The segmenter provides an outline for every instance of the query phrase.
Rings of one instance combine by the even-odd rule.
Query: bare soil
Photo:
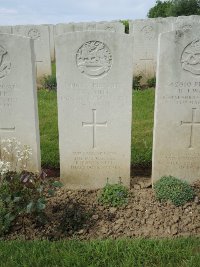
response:
[[[98,201],[99,190],[81,190],[77,191],[63,189],[59,189],[54,197],[48,199],[47,210],[47,222],[44,224],[39,223],[35,218],[27,217],[18,219],[13,226],[10,233],[3,239],[47,239],[52,240],[77,238],[82,240],[111,238],[140,237],[159,237],[200,236],[200,181],[193,185],[196,192],[196,196],[194,201],[188,203],[183,206],[177,207],[169,202],[165,203],[161,203],[156,200],[151,184],[148,170],[143,173],[148,175],[141,177],[139,169],[138,176],[132,178],[131,183],[129,202],[126,206],[118,208],[101,206]]]

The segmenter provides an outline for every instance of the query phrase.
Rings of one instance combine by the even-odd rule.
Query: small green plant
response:
[[[129,32],[129,21],[127,20],[120,20],[121,24],[122,22],[125,27],[125,33],[128,34]]]
[[[99,198],[99,202],[103,204],[104,205],[108,205],[114,207],[118,207],[124,205],[128,203],[128,189],[120,183],[116,184],[109,184],[107,181],[107,183],[103,189],[101,191]]]
[[[151,87],[155,88],[156,84],[156,77],[151,77],[153,78],[149,78],[147,81],[147,84],[148,88],[153,88]]]
[[[141,90],[142,88],[141,82],[142,76],[140,75],[136,76],[133,78],[133,90]]]
[[[49,91],[53,91],[51,90],[56,91],[57,89],[57,85],[56,76],[54,75],[47,75],[49,76],[44,76],[41,82],[43,88],[44,88]]]
[[[164,202],[170,200],[174,205],[178,206],[183,205],[187,202],[192,200],[193,199],[195,194],[193,189],[187,182],[171,176],[164,176],[154,184],[154,189],[156,196],[157,199]]]

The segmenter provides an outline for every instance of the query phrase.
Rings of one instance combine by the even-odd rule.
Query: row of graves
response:
[[[157,62],[158,42],[159,34],[174,30],[180,30],[186,31],[193,28],[195,25],[200,23],[200,16],[194,15],[190,16],[186,16],[137,20],[129,20],[129,34],[132,38],[134,43],[134,48],[130,55],[134,61],[133,68],[133,73],[134,77],[141,76],[144,83],[150,78],[155,77]],[[25,36],[33,39],[34,43],[35,61],[37,78],[41,78],[45,75],[51,75],[51,62],[56,60],[55,43],[56,36],[71,32],[94,31],[104,31],[120,33],[125,33],[125,26],[119,21],[112,21],[110,22],[95,22],[73,23],[62,23],[55,25],[51,24],[41,25],[28,25],[6,26],[0,26],[0,33],[4,33]]]
[[[103,187],[106,183],[108,176],[111,183],[117,183],[120,177],[122,183],[130,187],[130,165],[132,110],[132,76],[135,62],[133,50],[136,44],[131,35],[114,31],[87,30],[64,33],[55,37],[57,81],[58,117],[61,179],[67,187],[75,189],[86,188],[90,189]],[[194,26],[189,29],[175,30],[159,34],[158,47],[157,81],[155,107],[153,153],[152,178],[153,182],[165,175],[171,175],[192,182],[200,178],[200,47],[199,26]],[[37,100],[35,57],[35,39],[13,34],[0,34],[0,138],[16,138],[23,144],[29,145],[33,151],[33,156],[28,171],[39,172],[41,168]],[[31,27],[28,32],[39,36]],[[18,32],[22,30],[19,26]]]

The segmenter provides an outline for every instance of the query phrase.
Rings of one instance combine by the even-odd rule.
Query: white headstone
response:
[[[0,26],[0,34],[4,33],[8,34],[12,34],[12,26]]]
[[[162,34],[160,39],[159,50],[159,61],[157,71],[156,101],[155,106],[154,131],[153,158],[153,167],[152,174],[153,182],[166,175],[170,175],[192,182],[200,178],[200,89],[200,41],[199,32],[200,28],[193,28],[193,31],[174,31]]]
[[[193,16],[181,16],[177,17],[173,24],[173,30],[181,30],[185,31],[188,30],[192,30],[193,26],[195,26],[199,24],[200,24],[200,16],[196,15],[191,15]]]
[[[125,31],[125,26],[120,22],[108,22],[102,21],[104,22],[91,22],[75,23],[61,24],[57,24],[55,27],[55,34],[58,35],[70,32],[79,31],[96,31],[96,30],[112,32],[124,33]]]
[[[32,159],[29,165],[29,171],[36,172],[40,171],[40,149],[39,126],[38,120],[37,97],[34,56],[33,43],[31,39],[18,36],[4,34],[0,34],[0,138],[15,138],[24,145],[29,145],[33,151]]]
[[[156,72],[157,55],[158,45],[158,38],[160,33],[166,32],[172,30],[172,19],[156,18],[158,19],[152,19],[138,20],[130,21],[129,25],[129,34],[133,35],[134,41],[133,56],[134,62],[134,73],[133,71],[134,76],[142,75],[144,84],[149,78],[154,77]]]
[[[131,117],[132,109],[131,105],[132,93],[132,57],[130,56],[132,52],[132,42],[130,36],[111,32],[99,31],[86,31],[84,32],[76,32],[58,36],[56,38],[56,49],[58,108],[59,124],[59,138],[61,173],[61,178],[66,185],[70,188],[100,188],[106,185],[107,179],[111,183],[117,183],[120,179],[126,186],[130,186],[130,159],[131,137]]]
[[[50,50],[51,60],[52,62],[55,61],[55,49],[54,34],[54,25],[52,24],[44,24],[44,26],[48,26],[49,28],[49,33],[50,37],[49,35],[50,46]]]
[[[40,25],[19,25],[14,27],[13,28],[13,34],[18,35],[25,36],[30,38],[34,40],[34,44],[35,58],[36,56],[35,62],[36,60],[37,76],[38,78],[42,77],[45,75],[51,75],[51,67],[50,46],[50,39],[49,28],[48,26]]]

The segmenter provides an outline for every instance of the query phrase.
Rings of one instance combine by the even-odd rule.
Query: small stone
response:
[[[78,234],[83,234],[84,232],[84,230],[82,229],[78,231]]]
[[[134,187],[135,190],[140,190],[141,188],[142,187],[138,184],[134,185]]]
[[[94,215],[93,214],[92,219],[97,220],[98,220],[99,216],[98,215]]]
[[[122,219],[119,219],[114,223],[120,225],[124,223],[124,219],[120,218]]]
[[[113,207],[110,207],[109,210],[109,212],[113,214],[114,213],[117,211],[117,208]]]
[[[197,195],[194,199],[195,204],[196,203],[199,203],[199,199]]]

